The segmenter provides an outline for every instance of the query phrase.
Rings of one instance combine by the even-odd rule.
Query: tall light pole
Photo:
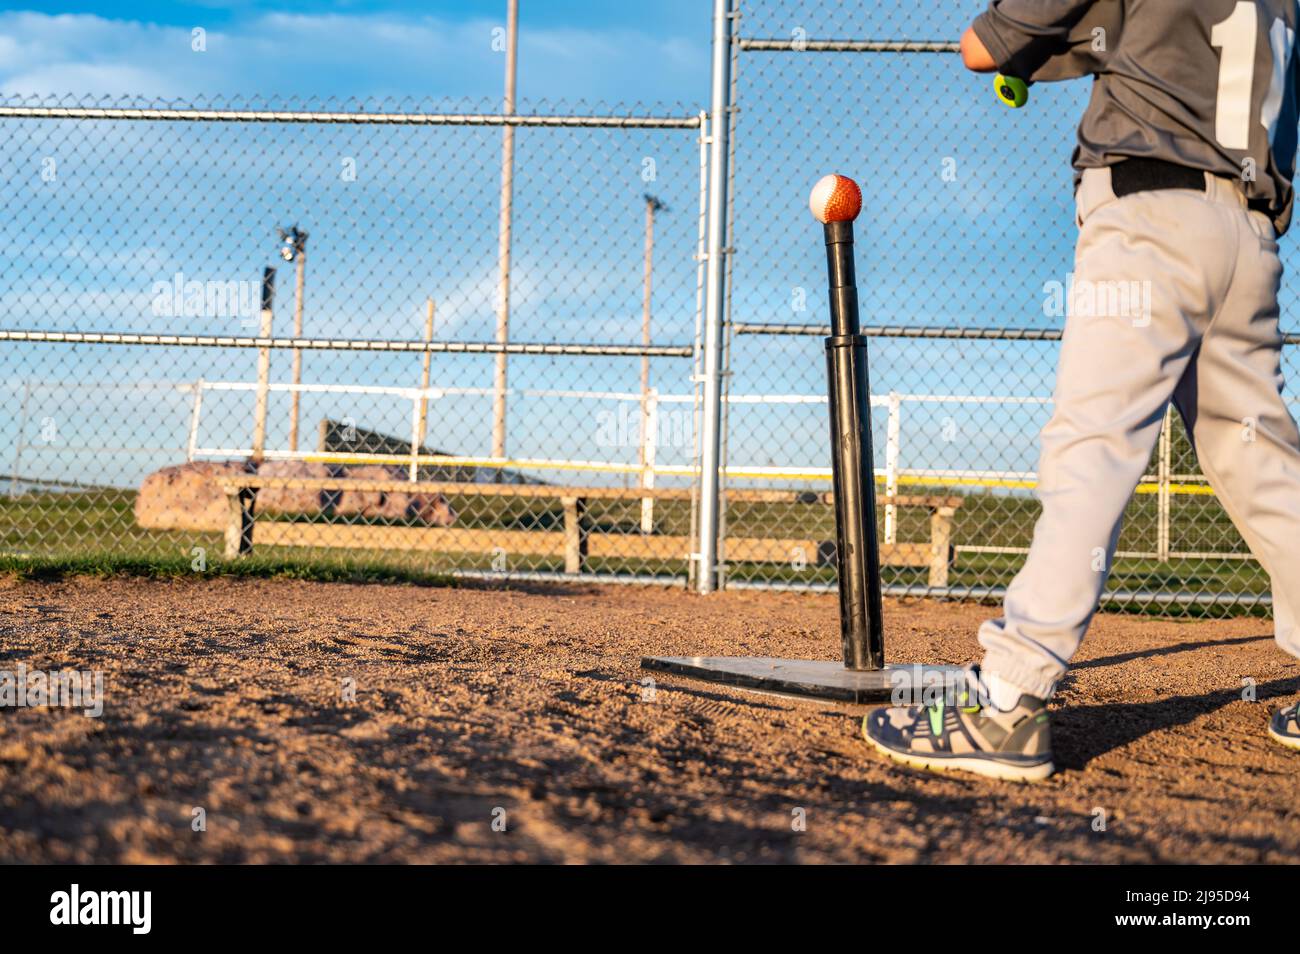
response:
[[[496,334],[496,342],[503,345],[509,342],[511,240],[513,188],[514,140],[515,128],[504,124],[503,129],[498,259],[499,265],[499,283]],[[495,355],[493,397],[492,457],[505,458],[506,423],[507,355],[502,351]],[[515,111],[518,18],[518,0],[508,0],[506,39],[505,92],[502,114],[510,117]]]
[[[642,327],[642,345],[648,349],[652,343],[651,319],[652,315],[652,283],[655,215],[660,211],[668,211],[667,206],[656,197],[646,192],[645,197],[645,236]],[[652,433],[653,424],[650,403],[650,359],[648,353],[641,356],[641,400],[640,404],[641,434],[638,463],[641,470],[641,487],[653,487],[653,475],[648,468],[650,461],[648,452],[649,442],[657,440],[657,434]],[[653,532],[653,498],[643,498],[641,508],[641,529],[643,533]]]
[[[646,207],[645,232],[642,331],[642,343],[647,349],[652,343],[651,327],[652,305],[652,278],[655,218],[657,211],[668,211],[668,207],[656,197],[647,193],[644,197]],[[641,359],[641,380],[642,410],[644,415],[646,396],[649,390],[650,368],[649,354],[644,354]]]
[[[303,317],[307,234],[295,225],[289,229],[278,229],[281,242],[280,257],[287,262],[296,262],[295,296],[293,338],[301,338],[303,333]],[[291,416],[289,434],[289,450],[295,453],[298,449],[300,394],[296,389],[291,392]],[[292,354],[292,383],[295,387],[301,384],[302,356],[300,349],[294,348]]]
[[[271,350],[268,346],[258,348],[257,385],[255,395],[254,422],[251,459],[259,465],[264,459],[269,398]],[[273,336],[273,306],[276,270],[269,266],[264,268],[262,284],[259,338],[268,339]]]

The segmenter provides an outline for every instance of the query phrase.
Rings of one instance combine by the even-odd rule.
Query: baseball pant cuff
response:
[[[1018,659],[1015,655],[1002,652],[990,652],[985,655],[980,667],[982,677],[994,675],[1005,684],[1017,688],[1023,694],[1045,700],[1051,697],[1059,680],[1064,673],[1044,672],[1040,665]]]

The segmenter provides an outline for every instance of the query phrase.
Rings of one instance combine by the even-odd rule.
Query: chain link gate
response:
[[[698,587],[834,587],[825,383],[820,340],[827,324],[821,241],[804,205],[809,186],[827,171],[851,173],[865,189],[858,241],[861,308],[872,342],[874,437],[888,593],[993,597],[1019,567],[1033,528],[1037,432],[1048,417],[1074,238],[1068,159],[1087,84],[1037,86],[1029,108],[1013,113],[995,103],[988,79],[963,72],[951,41],[984,6],[734,0],[709,111],[532,104],[506,121],[496,103],[3,100],[4,268],[0,494],[0,549],[6,561],[74,557],[199,565],[232,550],[239,558],[409,566],[434,572],[544,579],[687,580],[699,564]],[[1267,581],[1207,487],[1177,416],[1172,416],[1130,510],[1111,582],[1110,601],[1177,612],[1231,612],[1267,601]],[[496,339],[500,138],[507,121],[517,132],[509,341]],[[277,229],[305,232],[300,252],[283,261]],[[497,405],[506,408],[505,454],[493,442]],[[506,354],[508,389],[494,386],[493,365]],[[706,191],[706,160],[729,187]],[[263,308],[265,268],[278,268]]]
[[[1072,286],[1073,208],[1069,156],[1089,88],[1083,83],[1037,86],[1029,108],[1011,112],[995,102],[990,79],[962,69],[955,40],[985,6],[982,0],[942,5],[734,0],[731,73],[731,255],[726,350],[727,503],[722,551],[726,585],[813,589],[834,587],[825,390],[819,338],[828,332],[827,306],[819,283],[823,251],[805,206],[808,187],[826,172],[845,172],[863,185],[858,282],[865,333],[872,337],[871,380],[877,488],[889,501],[879,509],[886,593],[994,598],[1011,579],[1028,548],[1038,510],[1034,495],[1038,432],[1050,414],[1059,332]],[[1129,507],[1106,601],[1178,613],[1227,613],[1268,602],[1268,580],[1214,498],[1177,415],[1170,413],[1147,475]],[[745,502],[738,489],[777,486],[804,492],[788,502]],[[772,547],[761,562],[731,543],[762,535]],[[1283,289],[1284,313],[1298,304],[1293,288]],[[1283,363],[1291,370],[1295,350],[1286,348]]]

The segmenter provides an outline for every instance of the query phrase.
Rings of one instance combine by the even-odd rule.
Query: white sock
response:
[[[1021,688],[1005,681],[995,673],[982,674],[982,680],[988,692],[989,701],[992,706],[1004,712],[1016,708],[1022,695],[1030,694]]]

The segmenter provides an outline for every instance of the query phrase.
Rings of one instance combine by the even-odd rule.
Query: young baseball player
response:
[[[1007,591],[1002,615],[980,628],[984,662],[970,672],[968,690],[937,704],[876,710],[865,719],[864,734],[879,751],[907,764],[1020,780],[1045,779],[1054,769],[1046,704],[1078,648],[1098,604],[1118,539],[1123,511],[1147,466],[1170,400],[1182,415],[1204,473],[1231,519],[1271,579],[1276,638],[1283,650],[1300,657],[1300,558],[1300,434],[1282,398],[1278,292],[1282,274],[1277,241],[1291,223],[1297,140],[1297,0],[994,0],[961,40],[965,66],[1033,81],[1094,75],[1092,96],[1080,126],[1074,159],[1078,234],[1074,287],[1149,287],[1149,309],[1107,315],[1102,307],[1070,307],[1065,324],[1051,419],[1042,432],[1038,494],[1042,507],[1027,560]],[[1296,704],[1273,715],[1268,734],[1284,745],[1300,749]]]

